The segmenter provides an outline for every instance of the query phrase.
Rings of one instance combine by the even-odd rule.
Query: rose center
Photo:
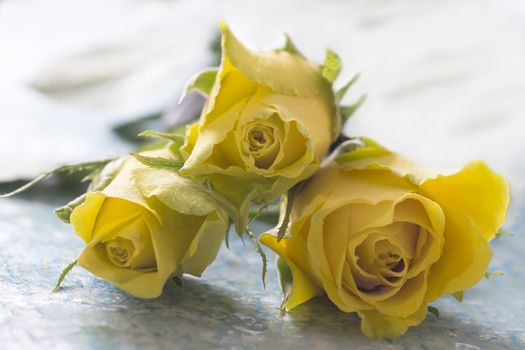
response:
[[[274,140],[273,129],[266,126],[253,126],[248,132],[248,139],[249,149],[250,153],[257,153],[267,147],[273,144]]]
[[[125,249],[118,247],[110,247],[111,255],[112,255],[121,261],[126,261],[128,258],[128,251]]]
[[[374,261],[374,263],[380,270],[385,269],[395,272],[400,272],[403,270],[405,262],[399,250],[399,248],[393,245],[387,240],[381,240],[375,243],[375,251],[376,255]]]
[[[272,117],[268,119],[257,119],[243,126],[241,133],[242,137],[242,148],[241,150],[249,166],[254,166],[259,169],[269,169],[275,162],[280,150],[280,145],[279,140],[281,132],[277,124],[278,120],[277,117]]]
[[[264,134],[263,134],[259,131],[254,131],[251,136],[254,141],[260,144],[264,144],[266,141]]]
[[[111,262],[118,266],[122,267],[127,265],[135,250],[135,246],[131,240],[121,237],[117,237],[106,242],[106,252],[108,257]]]

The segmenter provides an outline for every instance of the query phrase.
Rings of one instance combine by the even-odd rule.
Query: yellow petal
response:
[[[219,74],[203,110],[200,125],[209,125],[231,109],[231,107],[247,99],[256,92],[257,84],[244,75],[241,71],[232,65],[228,58],[222,60]]]
[[[92,220],[96,221],[93,231],[93,234],[90,240],[90,244],[104,240],[115,233],[116,231],[129,225],[139,217],[144,209],[135,203],[119,198],[106,198],[103,204],[95,217],[88,218],[83,216],[80,220]]]
[[[228,58],[232,63],[236,67],[241,71],[250,79],[264,85],[270,86],[272,90],[282,94],[294,96],[310,96],[318,94],[324,89],[329,89],[329,84],[322,76],[319,68],[310,63],[299,56],[291,54],[285,51],[275,52],[255,53],[246,48],[234,35],[225,23],[221,23],[223,58]]]
[[[396,294],[385,300],[374,303],[379,312],[389,315],[399,317],[407,317],[417,311],[423,303],[426,292],[427,273],[424,272],[413,278],[408,279]]]
[[[96,222],[96,218],[101,207],[105,199],[105,196],[99,193],[92,192],[87,194],[86,200],[79,206],[73,210],[70,219],[72,225],[76,233],[85,243],[89,243],[93,237],[93,233]]]
[[[425,318],[427,314],[427,305],[423,304],[415,313],[404,318],[385,315],[377,311],[362,311],[358,313],[361,319],[361,329],[365,335],[366,335],[370,338],[392,339],[402,335],[406,332],[409,327],[420,324]]]
[[[215,146],[221,143],[228,135],[228,131],[233,130],[244,102],[240,102],[231,106],[230,110],[223,114],[204,128],[199,131],[197,138],[191,149],[191,153],[180,170],[180,173],[184,176],[196,176],[209,173],[209,169],[206,168],[206,165],[214,165],[220,168],[228,165],[221,162],[208,164],[212,155]],[[189,153],[189,143],[182,148],[184,152]]]
[[[229,224],[228,217],[220,212],[215,212],[208,215],[190,245],[181,263],[181,267],[184,272],[196,276],[200,276],[208,265],[210,265],[217,255],[227,232]]]
[[[362,138],[364,146],[353,151],[339,155],[336,160],[340,167],[347,170],[361,170],[365,169],[374,170],[388,170],[398,177],[405,177],[417,186],[430,177],[435,177],[437,172],[415,164],[408,160],[390,151],[374,141],[368,138]]]
[[[142,196],[145,198],[155,197],[171,209],[179,213],[198,216],[203,216],[218,209],[214,199],[206,193],[205,188],[195,182],[183,177],[176,173],[171,171],[146,167],[137,167],[133,172],[133,176]]]
[[[180,148],[180,151],[185,161],[190,155],[194,147],[198,137],[199,124],[200,123],[196,122],[194,123],[186,126],[184,145]]]
[[[314,274],[321,282],[330,300],[342,310],[348,312],[369,308],[368,304],[349,291],[344,284],[345,280],[343,276],[343,271],[346,259],[347,242],[351,208],[350,206],[344,206],[323,217],[324,213],[318,212],[320,216],[313,215],[308,234],[308,249],[310,265]]]
[[[236,167],[243,168],[244,162],[240,150],[239,145],[241,142],[241,136],[236,130],[232,130],[227,132],[225,137],[223,141],[218,144],[214,146],[213,151],[210,157],[207,161],[210,164],[215,164],[219,167],[223,169],[227,169],[231,167]]]
[[[392,200],[386,199],[376,204],[353,203],[350,205],[351,211],[351,219],[349,223],[348,232],[350,236],[368,229],[376,227],[380,227],[388,225],[392,223],[394,216],[394,204]]]
[[[147,200],[161,219],[160,224],[158,220],[153,220],[151,215],[145,215],[146,222],[150,230],[155,251],[157,264],[159,271],[165,269],[171,269],[171,267],[165,267],[165,263],[180,270],[180,263],[188,250],[197,233],[203,224],[206,216],[200,216],[184,214],[173,210],[168,207],[156,197],[152,197]]]
[[[271,234],[263,234],[260,238],[261,242],[268,247],[273,250],[286,261],[293,275],[293,283],[291,292],[286,302],[285,307],[287,312],[316,296],[322,295],[324,292],[311,278],[309,274],[304,270],[308,270],[304,245],[300,240],[283,238],[280,242],[277,242],[277,237]]]
[[[332,278],[335,284],[339,288],[341,288],[342,280],[343,267],[346,257],[348,230],[351,209],[347,206],[343,206],[327,215],[324,220],[324,224],[322,229],[323,233],[323,240],[326,258],[332,274]]]
[[[402,196],[395,204],[395,220],[398,221],[408,222],[419,225],[440,235],[443,233],[445,225],[445,217],[442,208],[435,202],[417,193],[411,193]]]
[[[414,258],[411,262],[410,269],[407,274],[407,278],[411,278],[426,270],[435,262],[440,258],[444,241],[445,217],[443,210],[438,204],[431,200],[413,192],[402,197],[396,204],[394,217],[396,221],[410,222],[420,226],[417,239],[415,243],[416,247],[414,253]]]
[[[149,209],[140,191],[136,185],[133,173],[136,168],[148,168],[133,157],[129,157],[125,162],[122,168],[108,186],[101,191],[104,196],[112,198],[117,198],[125,200],[129,202],[137,204],[142,207],[149,210]],[[144,152],[143,155],[154,156],[161,155],[156,152]]]
[[[284,120],[293,121],[297,122],[299,129],[304,136],[312,142],[311,148],[316,158],[322,158],[327,152],[332,140],[331,134],[332,122],[332,111],[329,107],[332,105],[320,98],[296,97],[277,94],[273,93],[263,97],[263,102],[271,106],[281,114]]]
[[[130,256],[129,256],[124,266],[137,270],[139,269],[152,268],[156,268],[156,263],[152,240],[147,226],[142,217],[137,217],[136,219],[124,228],[119,228],[110,239],[102,242],[105,243],[108,256],[111,252],[109,246],[113,244],[118,247],[123,246],[129,254],[130,249],[134,253]]]
[[[113,264],[108,258],[104,248],[99,245],[91,247],[87,247],[78,258],[78,265],[95,275],[105,280],[110,281],[119,288],[136,297],[143,298],[155,298],[161,295],[166,280],[170,276],[161,275],[153,269],[145,270],[136,270],[121,268]]]
[[[304,163],[311,163],[314,158],[313,154],[309,155],[308,142],[304,135],[300,132],[296,122],[287,122],[288,127],[286,131],[286,135],[284,136],[281,148],[282,152],[281,153],[282,157],[280,159],[276,159],[276,163],[275,168],[282,171],[296,166],[304,157]]]
[[[330,196],[326,199],[323,209],[334,209],[344,204],[355,203],[361,203],[374,205],[384,201],[392,201],[408,193],[415,191],[416,189],[412,184],[404,179],[397,177],[386,171],[369,171],[367,170],[347,172],[340,170],[336,186],[337,190],[332,192]]]
[[[474,221],[469,217],[455,209],[442,204],[445,215],[445,220],[446,224],[444,234],[445,241],[442,254],[439,260],[431,266],[428,282],[428,292],[426,298],[428,302],[436,299],[442,295],[457,292],[471,287],[480,281],[484,275],[489,264],[492,254],[489,244]]]
[[[437,201],[451,206],[472,218],[479,227],[482,233],[487,240],[492,239],[497,231],[504,223],[509,203],[509,188],[505,179],[491,170],[484,162],[472,162],[466,166],[458,173],[448,176],[440,176],[434,179],[430,179],[424,182],[420,187],[427,192]]]

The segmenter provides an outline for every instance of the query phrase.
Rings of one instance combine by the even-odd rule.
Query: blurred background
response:
[[[513,178],[513,188],[523,187],[521,176],[513,177],[514,169],[524,169],[525,130],[525,2],[518,0],[422,0],[286,1],[166,0],[45,0],[0,1],[0,126],[3,131],[0,141],[0,181],[31,177],[40,171],[65,162],[102,158],[127,152],[133,148],[114,129],[138,119],[165,111],[175,104],[187,79],[200,69],[218,63],[212,47],[218,35],[217,24],[222,19],[226,20],[240,39],[253,49],[268,50],[282,45],[285,32],[291,35],[299,48],[313,61],[322,63],[326,47],[341,55],[344,67],[339,86],[358,71],[363,75],[348,101],[363,93],[369,95],[366,103],[347,125],[347,132],[353,135],[368,135],[417,161],[440,167],[457,166],[475,158],[485,159],[496,169]]]
[[[361,79],[346,98],[350,103],[365,92],[369,98],[344,128],[349,135],[373,137],[389,148],[426,165],[441,168],[458,167],[472,159],[482,159],[510,180],[513,200],[508,227],[519,234],[525,182],[525,2],[520,0],[299,0],[288,1],[268,0],[2,0],[0,7],[0,183],[13,185],[60,164],[107,158],[131,152],[137,145],[136,133],[144,129],[162,129],[187,110],[176,106],[186,81],[199,70],[217,64],[218,21],[226,20],[242,42],[252,49],[269,50],[283,45],[285,32],[290,35],[299,49],[312,61],[321,63],[327,47],[339,53],[344,66],[336,88],[360,71]],[[12,201],[2,203],[4,226],[0,225],[0,277],[7,281],[9,274],[1,259],[16,256],[15,248],[6,248],[14,232],[25,232],[29,243],[36,226],[50,231],[67,245],[71,257],[77,247],[63,227],[47,223],[54,219],[50,207],[30,207],[28,203]],[[494,317],[504,317],[497,326],[484,321],[475,304],[454,317],[460,320],[479,320],[482,329],[496,329],[493,337],[506,337],[523,345],[525,334],[523,319],[513,313],[517,306],[493,310]],[[515,272],[525,270],[519,247],[525,243],[520,237],[511,239],[506,247],[499,247],[502,260],[495,259],[496,266],[512,265]],[[55,276],[70,258],[58,249],[51,261],[40,261],[46,268],[39,275]],[[517,295],[525,283],[514,276],[490,295],[497,301],[503,295]],[[23,322],[5,307],[0,322]],[[10,299],[14,305],[21,302],[21,291],[11,286]],[[271,324],[274,310],[266,309],[263,321]],[[43,336],[20,333],[19,338],[31,344],[30,338]],[[220,272],[232,255],[228,254],[214,271]],[[471,343],[479,345],[488,340],[479,335]],[[12,218],[24,212],[32,221]],[[258,271],[258,258],[254,256],[253,270]],[[35,304],[25,305],[30,316]],[[446,328],[446,324],[432,324],[428,327]],[[465,328],[462,334],[469,338],[470,328]],[[432,328],[428,328],[425,336],[432,336]]]

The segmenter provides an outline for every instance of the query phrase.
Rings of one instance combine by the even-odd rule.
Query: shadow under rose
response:
[[[514,349],[515,344],[501,335],[495,334],[493,330],[481,324],[477,324],[468,318],[466,310],[459,310],[461,306],[455,308],[453,304],[457,302],[448,300],[434,304],[439,306],[441,313],[439,318],[429,313],[423,323],[418,326],[410,328],[403,336],[392,340],[368,339],[360,330],[360,319],[356,313],[345,313],[336,308],[325,295],[314,299],[296,308],[287,314],[294,328],[290,333],[304,334],[304,338],[300,341],[305,345],[320,346],[327,344],[336,347],[350,347],[360,349],[460,349],[464,350],[489,349]]]
[[[270,319],[253,301],[247,302],[246,297],[235,291],[221,288],[204,281],[185,277],[185,286],[181,289],[172,280],[167,284],[161,297],[153,300],[143,300],[132,297],[102,281],[96,280],[90,289],[110,295],[98,299],[97,304],[104,307],[97,310],[96,322],[84,326],[77,335],[79,342],[100,348],[142,348],[146,347],[167,348],[179,347],[186,349],[229,348],[248,348],[259,347],[264,341],[263,334],[269,329]]]

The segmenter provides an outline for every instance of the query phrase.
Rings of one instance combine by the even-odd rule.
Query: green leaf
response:
[[[219,66],[221,61],[221,49],[222,51],[221,45],[222,41],[221,32],[217,30],[214,34],[213,38],[210,43],[209,48],[210,53],[211,51],[213,65]]]
[[[59,219],[66,223],[70,223],[70,217],[74,209],[80,205],[85,201],[87,194],[85,193],[69,202],[63,206],[59,207],[53,210]]]
[[[138,134],[139,137],[149,137],[161,139],[175,143],[181,146],[184,142],[184,136],[179,134],[180,133],[168,133],[158,132],[151,130],[147,130]]]
[[[497,238],[501,238],[505,236],[514,236],[514,233],[513,232],[505,231],[498,231],[497,233],[496,231],[495,237]]]
[[[156,138],[162,140],[167,142],[163,144],[159,144],[159,148],[166,148],[166,146],[178,157],[182,158],[182,155],[180,153],[180,149],[184,143],[184,136],[185,124],[183,128],[177,128],[175,132],[169,133],[158,132],[150,130],[145,131],[141,132],[138,136],[143,137],[149,137]]]
[[[212,89],[216,79],[218,72],[218,68],[214,67],[213,68],[209,68],[202,71],[196,74],[189,82],[186,86],[183,93],[181,99],[188,94],[193,91],[195,91],[207,97],[210,93]]]
[[[357,74],[353,76],[351,80],[347,83],[335,93],[335,98],[337,103],[339,103],[344,97],[349,89],[357,82],[360,77],[360,74]]]
[[[245,231],[249,221],[248,219],[251,206],[252,208],[251,200],[254,196],[257,190],[249,181],[241,182],[234,187],[236,188],[231,188],[229,183],[228,185],[220,184],[217,188],[210,178],[204,178],[203,185],[208,189],[207,193],[215,199],[227,213],[232,220],[237,233],[241,238]],[[228,189],[228,191],[221,192],[221,189]]]
[[[452,296],[459,302],[463,302],[464,298],[464,295],[463,291],[458,292],[452,293]]]
[[[332,50],[328,49],[326,55],[322,68],[322,75],[330,82],[335,81],[339,74],[342,68],[339,56]]]
[[[77,263],[77,262],[76,258],[75,260],[66,266],[60,275],[58,280],[53,290],[51,291],[54,293],[59,291],[61,284],[67,275],[73,268]]]
[[[110,162],[103,167],[95,170],[85,177],[82,181],[91,181],[87,191],[88,192],[100,191],[107,187],[120,170],[122,167],[127,157],[120,157]],[[66,223],[70,223],[70,217],[73,210],[84,202],[87,194],[83,194],[68,203],[54,210],[55,213],[59,219]]]
[[[347,106],[339,106],[339,111],[341,115],[343,124],[361,107],[366,100],[366,95],[362,95],[358,100],[357,102],[351,105]]]
[[[261,246],[259,241],[253,232],[251,231],[249,226],[246,226],[246,233],[249,237],[253,244],[256,250],[259,254],[262,260],[263,265],[261,277],[264,288],[266,287],[265,280],[267,272],[267,258]]]
[[[83,178],[82,178],[81,182],[92,182],[98,175],[101,172],[103,168],[104,167],[95,169],[88,174]]]
[[[118,173],[121,169],[128,157],[120,157],[113,160],[97,172],[95,176],[91,178],[91,182],[88,188],[88,192],[100,191],[109,185],[109,184]]]
[[[287,194],[286,201],[286,206],[284,215],[280,226],[278,230],[277,235],[278,242],[283,239],[287,231],[289,225],[291,212],[293,207],[293,203],[295,196],[303,186],[302,181],[289,190]]]
[[[163,169],[173,171],[178,171],[182,167],[184,163],[183,161],[165,158],[159,157],[150,157],[141,155],[137,153],[133,153],[132,156],[140,162],[150,167],[159,169]]]
[[[336,156],[335,161],[343,167],[355,161],[358,161],[364,159],[371,159],[384,156],[387,156],[391,154],[388,150],[384,148],[371,139],[364,137],[359,138],[352,138],[340,144],[334,152]]]
[[[279,279],[282,292],[282,301],[280,307],[281,311],[285,311],[285,304],[289,297],[292,289],[293,281],[293,276],[291,270],[284,259],[278,255],[277,262],[277,266],[279,273]]]
[[[58,174],[69,176],[78,173],[91,171],[92,172],[96,170],[104,167],[111,160],[104,160],[98,161],[64,165],[43,173],[39,176],[28,183],[15,190],[11,192],[6,194],[0,195],[0,198],[5,198],[13,196],[22,192],[29,189],[41,181],[53,175]]]
[[[433,306],[428,306],[428,312],[434,315],[436,318],[440,318],[440,314],[439,309]]]
[[[503,276],[504,274],[504,272],[500,270],[495,270],[493,271],[487,271],[485,274],[485,278],[489,280],[490,280],[494,277]]]
[[[288,34],[285,34],[285,45],[281,48],[274,50],[277,52],[284,51],[294,55],[296,55],[304,58],[304,56],[297,48]]]

